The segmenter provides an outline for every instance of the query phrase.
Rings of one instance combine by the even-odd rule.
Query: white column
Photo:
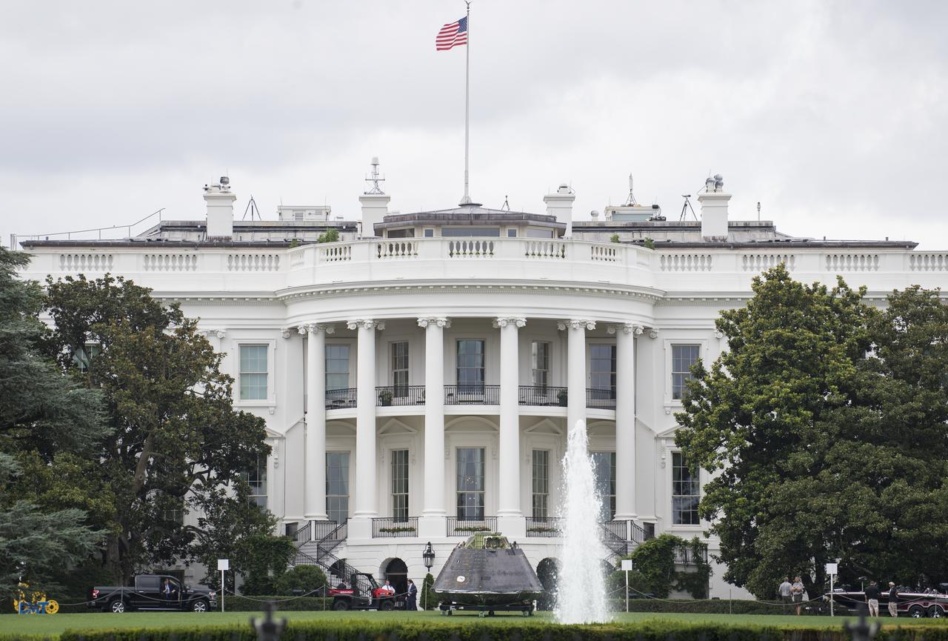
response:
[[[567,362],[567,377],[568,395],[567,418],[567,430],[573,429],[577,422],[586,418],[586,331],[595,329],[595,322],[586,320],[570,320],[559,322],[559,329],[568,331]]]
[[[635,434],[635,377],[634,373],[635,357],[635,336],[642,334],[644,328],[630,323],[609,327],[609,332],[617,335],[616,394],[616,509],[615,520],[634,520],[636,516],[635,491],[636,463]]]
[[[353,513],[354,520],[363,522],[350,524],[349,535],[355,538],[371,538],[371,518],[377,516],[377,491],[376,472],[378,465],[376,458],[376,406],[377,402],[376,387],[376,329],[384,329],[384,324],[370,319],[359,319],[348,323],[349,329],[358,329],[357,361],[357,407],[355,509]]]
[[[425,329],[425,417],[424,440],[424,478],[422,515],[419,520],[419,536],[424,538],[444,537],[446,533],[445,486],[444,394],[444,328],[450,326],[450,320],[440,317],[418,318],[418,325]]]
[[[299,327],[299,332],[307,335],[307,393],[305,442],[304,507],[305,517],[309,520],[327,520],[326,503],[326,438],[325,385],[325,335],[333,332],[333,327],[324,327],[314,323]]]
[[[509,537],[526,537],[525,521],[521,508],[519,402],[519,355],[518,330],[526,325],[525,318],[498,318],[493,324],[500,329],[500,397],[499,442],[498,525],[499,530]]]

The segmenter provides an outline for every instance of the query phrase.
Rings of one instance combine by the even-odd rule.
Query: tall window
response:
[[[672,345],[672,399],[682,399],[686,391],[686,382],[692,378],[690,368],[699,358],[699,345]]]
[[[458,448],[457,453],[457,518],[461,520],[475,520],[479,521],[484,519],[485,493],[485,448]]]
[[[550,352],[552,343],[539,341],[532,341],[532,385],[540,389],[535,390],[540,393],[546,393],[549,382]]]
[[[485,344],[484,340],[465,339],[457,341],[457,378],[458,392],[462,394],[480,394],[484,393],[485,369]]]
[[[326,507],[329,520],[342,524],[347,521],[349,510],[349,452],[326,452]]]
[[[605,344],[590,344],[590,381],[592,389],[600,392],[594,398],[601,398],[616,399],[616,346]]]
[[[593,452],[592,455],[597,495],[602,499],[602,510],[600,514],[601,522],[611,521],[615,513],[616,503],[616,452]]]
[[[92,360],[97,356],[102,353],[102,348],[100,344],[96,343],[88,343],[77,348],[73,355],[73,359],[80,371],[84,373],[88,371]]]
[[[240,345],[239,350],[239,358],[240,400],[266,400],[268,396],[268,345]]]
[[[409,516],[408,455],[408,450],[394,450],[392,453],[392,485],[393,517],[395,521],[407,521]]]
[[[349,374],[350,346],[345,344],[334,344],[330,345],[326,345],[326,391],[348,389],[350,379]]]
[[[394,397],[403,397],[408,396],[409,376],[409,343],[407,342],[395,342],[391,343],[391,355],[392,381],[394,388]]]
[[[262,509],[267,509],[267,456],[258,455],[255,466],[247,472],[246,479],[250,487],[250,497],[252,502]]]
[[[673,525],[699,525],[698,508],[700,497],[699,479],[696,475],[692,475],[682,454],[677,452],[672,454],[673,474],[672,503]]]
[[[549,451],[545,450],[533,450],[532,455],[533,468],[532,471],[532,515],[534,519],[547,519],[549,516],[548,506],[549,492]]]

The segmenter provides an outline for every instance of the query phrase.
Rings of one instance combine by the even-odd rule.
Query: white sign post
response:
[[[626,611],[628,614],[629,608],[629,573],[632,569],[632,560],[622,560],[621,565],[621,569],[625,574]]]
[[[229,559],[218,559],[218,569],[221,573],[221,611],[224,612],[225,610],[225,571],[229,570]]]
[[[826,573],[830,576],[830,601],[831,617],[834,616],[834,580],[835,576],[838,572],[838,564],[834,562],[835,563],[826,563],[825,568]]]

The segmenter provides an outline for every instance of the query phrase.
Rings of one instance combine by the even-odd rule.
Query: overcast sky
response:
[[[948,165],[948,2],[937,0],[770,1],[766,0],[473,0],[471,11],[471,196],[488,206],[543,213],[543,196],[564,181],[576,191],[575,218],[626,200],[631,172],[638,202],[660,205],[669,219],[678,219],[686,192],[695,196],[709,174],[723,174],[734,220],[764,219],[774,221],[781,232],[814,238],[915,240],[923,250],[948,250],[948,220],[941,188]],[[202,185],[230,175],[239,220],[252,194],[265,219],[275,219],[277,205],[330,204],[334,215],[356,220],[371,156],[379,156],[392,209],[403,212],[455,207],[463,193],[465,47],[436,53],[434,39],[441,26],[465,15],[462,0],[113,0],[4,0],[0,5],[0,230],[5,247],[10,233],[31,234],[130,224],[163,207],[166,220],[203,218]]]

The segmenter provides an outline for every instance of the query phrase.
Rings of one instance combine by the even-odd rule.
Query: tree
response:
[[[98,392],[80,387],[64,374],[52,358],[43,358],[40,349],[43,327],[37,316],[42,307],[43,293],[38,284],[19,280],[15,271],[29,262],[27,255],[0,248],[0,595],[8,596],[21,577],[40,589],[56,589],[62,584],[66,573],[92,551],[101,534],[89,526],[87,511],[78,508],[90,498],[79,485],[71,488],[68,495],[52,496],[44,491],[42,479],[66,476],[71,459],[87,459],[95,450],[95,443],[109,432],[102,420],[102,399]]]
[[[275,581],[276,594],[291,595],[297,592],[307,596],[326,596],[327,578],[322,569],[314,565],[297,565],[283,574]]]
[[[434,579],[433,575],[429,571],[426,575],[423,581],[420,597],[420,605],[423,610],[431,610],[438,606],[440,600],[437,594],[433,589]]]
[[[707,370],[700,361],[693,369],[682,411],[675,416],[682,427],[675,437],[689,464],[712,473],[699,507],[702,518],[712,521],[711,530],[721,541],[720,559],[729,567],[723,577],[763,598],[771,598],[780,578],[790,572],[814,577],[822,587],[824,562],[845,556],[856,534],[850,528],[856,520],[871,521],[865,488],[853,474],[841,475],[840,462],[852,459],[853,434],[875,434],[881,421],[872,404],[874,381],[863,365],[870,347],[869,324],[877,314],[861,301],[864,292],[850,290],[841,279],[832,291],[819,284],[806,286],[792,280],[783,264],[753,280],[753,297],[744,308],[723,312],[715,325],[727,337],[729,349]],[[859,463],[865,463],[868,450],[859,453]]]
[[[183,516],[190,502],[201,500],[201,495],[229,486],[268,452],[263,419],[233,409],[231,393],[232,379],[218,370],[222,358],[197,331],[197,321],[185,317],[177,305],[166,306],[151,297],[149,289],[109,276],[93,281],[81,276],[54,282],[49,278],[47,309],[56,326],[48,332],[46,344],[50,354],[58,358],[61,366],[105,394],[112,434],[102,441],[100,478],[105,481],[118,507],[113,522],[107,524],[110,534],[103,560],[117,581],[134,573],[139,566],[190,561],[196,529],[184,525]]]
[[[716,326],[728,337],[729,348],[708,371],[700,363],[694,368],[676,439],[690,464],[713,472],[698,510],[721,540],[721,559],[729,566],[724,578],[747,587],[759,597],[771,598],[782,575],[800,574],[809,588],[823,589],[825,562],[839,560],[843,582],[864,576],[910,584],[948,578],[948,561],[943,560],[941,544],[948,535],[948,399],[945,374],[948,369],[948,311],[937,293],[914,287],[892,294],[882,312],[866,304],[840,280],[834,290],[795,283],[781,266],[754,280],[754,296],[745,308],[723,313]]]
[[[658,598],[667,598],[671,590],[687,591],[696,599],[707,598],[708,582],[711,574],[710,567],[706,559],[708,545],[696,537],[689,541],[666,533],[640,544],[627,558],[633,561],[634,571],[630,573],[629,581],[630,589],[640,593],[649,593]],[[610,586],[616,589],[625,590],[625,572],[619,571],[613,573],[610,578]],[[687,559],[688,569],[678,570],[676,562],[684,563]]]

